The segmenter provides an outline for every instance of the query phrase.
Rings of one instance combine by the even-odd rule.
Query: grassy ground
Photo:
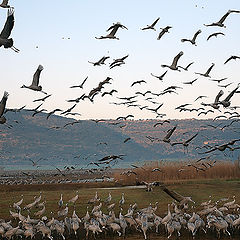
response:
[[[64,202],[65,203],[77,194],[76,191],[78,191],[79,197],[76,204],[76,213],[81,217],[86,214],[86,209],[89,204],[87,204],[88,200],[94,197],[96,190],[103,201],[107,196],[110,191],[113,197],[112,202],[117,202],[115,212],[119,211],[118,201],[120,200],[122,192],[124,192],[126,201],[123,207],[124,213],[126,212],[130,204],[137,203],[139,208],[147,207],[150,202],[154,204],[156,201],[159,202],[157,213],[161,216],[163,216],[167,210],[167,204],[172,202],[172,199],[158,187],[154,188],[153,192],[146,192],[145,189],[131,189],[123,188],[115,189],[101,188],[101,184],[97,184],[95,187],[87,188],[83,185],[73,184],[67,184],[65,185],[44,185],[32,186],[34,185],[26,186],[0,186],[0,218],[8,219],[10,218],[9,213],[10,205],[21,199],[21,195],[23,195],[24,199],[22,206],[24,206],[34,201],[34,196],[39,196],[39,192],[42,191],[42,201],[46,200],[46,215],[50,217],[50,212],[53,212],[54,216],[57,217],[58,206],[57,204],[60,198],[60,194],[62,193]],[[236,199],[240,199],[240,180],[200,180],[196,181],[188,181],[176,183],[168,185],[169,188],[176,191],[185,196],[191,196],[196,203],[196,207],[197,209],[201,202],[210,199],[208,198],[211,194],[213,200],[219,200],[219,198],[236,196]],[[69,215],[71,215],[73,210],[73,205],[69,204]],[[34,209],[29,216],[33,216],[33,213],[40,209]],[[103,204],[103,212],[107,211]],[[22,214],[27,215],[27,211],[23,211]],[[239,204],[240,204],[240,201],[235,201]]]

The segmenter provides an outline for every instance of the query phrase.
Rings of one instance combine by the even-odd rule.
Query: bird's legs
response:
[[[13,46],[12,45],[11,49],[16,52],[19,53],[20,51],[20,50]]]

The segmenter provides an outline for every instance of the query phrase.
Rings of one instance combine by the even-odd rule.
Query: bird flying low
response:
[[[184,204],[190,202],[194,203],[195,205],[195,202],[190,198],[192,197],[185,197],[174,191],[169,189],[164,185],[160,185],[161,189],[175,200],[178,202],[179,202],[181,208],[182,207],[183,207]]]
[[[0,104],[0,124],[4,124],[6,121],[6,119],[3,115],[3,114],[5,110],[7,100],[9,95],[8,92],[5,91],[1,101]]]

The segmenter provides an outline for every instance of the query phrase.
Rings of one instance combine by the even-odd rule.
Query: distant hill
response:
[[[39,160],[39,165],[47,167],[52,167],[68,165],[78,165],[81,167],[86,167],[88,163],[98,160],[107,155],[113,155],[124,154],[123,160],[120,159],[117,166],[126,166],[130,164],[128,163],[164,160],[177,160],[196,159],[203,156],[197,153],[207,149],[199,150],[194,148],[198,146],[221,144],[233,139],[239,138],[240,122],[234,122],[229,126],[220,131],[220,127],[230,123],[233,120],[219,120],[214,122],[211,120],[197,120],[193,119],[183,120],[172,120],[168,123],[154,127],[157,122],[161,122],[161,120],[135,120],[119,121],[113,120],[101,121],[97,123],[91,120],[82,120],[75,124],[63,127],[65,124],[75,122],[76,120],[55,115],[46,120],[46,114],[42,113],[33,117],[30,112],[24,110],[19,113],[8,112],[7,116],[9,128],[5,125],[0,125],[0,165],[14,167],[32,166],[31,160],[35,161]],[[151,142],[146,136],[162,139],[166,135],[167,130],[176,125],[178,127],[171,138],[172,142],[182,141],[189,138],[198,132],[198,136],[189,144],[188,150],[184,150],[182,145],[177,145],[173,147],[166,143],[160,142]],[[221,153],[216,157],[220,159],[226,158],[235,159],[238,157],[239,149],[225,155]],[[216,126],[221,123],[221,125],[215,129],[209,125]],[[124,143],[127,138],[129,139]]]

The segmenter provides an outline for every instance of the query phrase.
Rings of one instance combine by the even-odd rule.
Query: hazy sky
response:
[[[240,60],[232,61],[224,65],[225,60],[232,55],[240,55],[240,49],[239,45],[240,35],[239,25],[240,14],[234,13],[229,15],[225,22],[227,28],[207,27],[203,25],[218,21],[230,8],[240,10],[240,0],[234,0],[170,0],[166,1],[156,0],[125,0],[119,1],[99,0],[71,0],[31,1],[23,0],[19,1],[9,0],[10,4],[15,7],[15,24],[12,34],[15,47],[21,50],[19,54],[9,49],[0,48],[0,63],[1,67],[0,76],[1,81],[0,98],[5,90],[10,94],[7,104],[8,108],[20,107],[24,105],[31,109],[39,104],[32,101],[45,95],[41,93],[20,88],[23,84],[30,85],[34,73],[39,64],[43,65],[44,69],[41,74],[40,83],[45,91],[52,95],[42,106],[49,111],[59,107],[64,110],[74,105],[65,101],[76,98],[89,91],[96,86],[108,76],[113,78],[112,84],[105,87],[103,91],[118,90],[114,97],[96,95],[94,104],[88,101],[80,102],[74,111],[82,114],[81,119],[98,118],[114,118],[131,114],[138,118],[155,118],[155,114],[149,111],[131,107],[115,106],[110,102],[121,102],[116,97],[132,96],[137,91],[144,92],[148,90],[158,93],[168,86],[175,85],[184,88],[177,91],[178,95],[174,94],[157,97],[153,100],[164,104],[159,113],[167,113],[167,118],[184,118],[197,117],[197,113],[180,113],[173,109],[178,105],[186,103],[193,103],[197,96],[204,95],[209,97],[203,101],[211,104],[220,89],[216,83],[194,74],[194,72],[205,72],[214,61],[215,65],[210,75],[215,79],[229,77],[223,84],[234,83],[224,90],[224,97],[239,84],[239,74]],[[172,60],[181,51],[185,52],[179,61],[179,65],[184,66],[194,61],[188,72],[183,71],[179,72],[169,70],[163,82],[159,81],[149,74],[161,75],[166,69],[161,67],[161,64],[171,64]],[[94,38],[106,34],[106,30],[115,22],[120,22],[129,28],[128,30],[120,29],[116,34],[121,40],[98,40]],[[115,58],[122,57],[129,53],[126,64],[109,70],[109,64]],[[195,32],[201,28],[202,32],[197,39],[197,47],[187,42],[181,43],[181,38],[192,38]],[[156,26],[157,32],[151,30],[141,31],[140,28],[152,23],[158,16],[160,19]],[[110,56],[105,65],[93,67],[88,61],[98,61],[103,56]],[[173,28],[158,41],[157,37],[161,28],[169,25]],[[4,25],[7,15],[7,9],[0,9],[0,27]],[[88,79],[83,89],[69,89],[73,85],[80,84],[87,75]],[[147,105],[152,108],[158,107],[140,97],[138,99],[140,105]],[[207,37],[213,32],[223,32],[225,36],[214,37],[207,41]],[[142,79],[148,83],[130,87],[133,82]],[[239,104],[240,94],[233,96],[232,105]],[[199,77],[192,86],[181,84]],[[192,107],[199,107],[202,100],[198,100]],[[213,117],[217,114],[210,114],[206,117]]]

